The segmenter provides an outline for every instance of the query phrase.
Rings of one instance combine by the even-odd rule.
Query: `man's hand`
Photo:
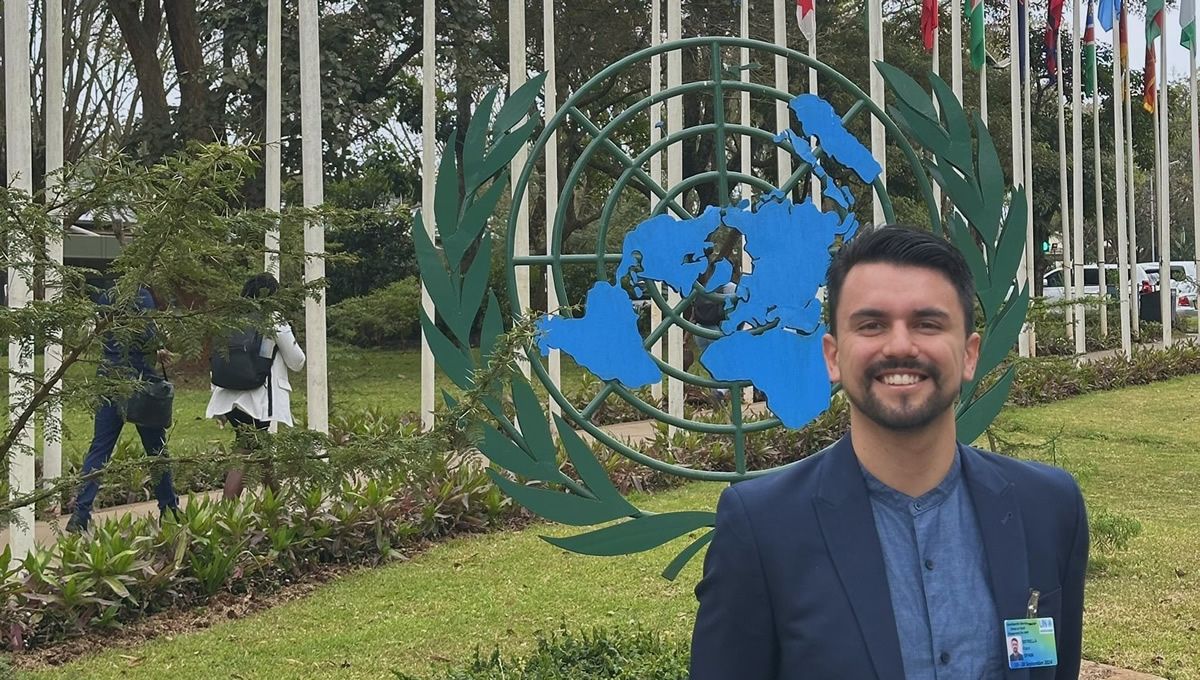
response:
[[[164,348],[157,351],[157,357],[159,361],[164,367],[173,362],[176,355]]]

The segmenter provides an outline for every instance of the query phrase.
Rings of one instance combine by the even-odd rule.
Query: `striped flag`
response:
[[[1124,101],[1130,99],[1130,88],[1128,75],[1129,71],[1129,44],[1128,39],[1131,26],[1129,21],[1127,12],[1128,2],[1122,2],[1119,6],[1119,49],[1117,53],[1118,63],[1124,75],[1122,80],[1124,89],[1122,96]]]
[[[983,67],[986,59],[984,29],[984,9],[982,0],[965,0],[968,4],[967,12],[970,29],[969,40],[971,67],[979,72]]]
[[[922,0],[921,28],[924,40],[924,44],[926,51],[932,51],[939,26],[939,11],[938,0]]]
[[[1023,38],[1027,33],[1027,4],[1026,0],[1018,0],[1017,4],[1018,16],[1018,40],[1019,66],[1023,74],[1025,72],[1027,59],[1026,48],[1026,42]]]
[[[1056,77],[1058,70],[1058,62],[1057,41],[1061,28],[1064,0],[1050,0],[1048,11],[1047,24],[1044,40],[1045,59],[1048,75],[1052,78]]]
[[[1195,0],[1181,0],[1180,7],[1180,24],[1182,28],[1180,40],[1181,45],[1190,50],[1195,46],[1196,27],[1196,13]]]
[[[815,0],[796,0],[796,16],[799,27],[802,33],[809,42],[813,41],[815,34]]]
[[[1162,34],[1163,22],[1163,18],[1164,0],[1147,0],[1145,13],[1146,19],[1146,41],[1148,45],[1150,44]]]
[[[1143,109],[1151,114],[1155,113],[1157,96],[1156,85],[1156,74],[1157,68],[1155,47],[1153,41],[1148,41],[1146,49],[1144,80]]]
[[[1095,31],[1095,0],[1088,0],[1085,31],[1083,37],[1083,59],[1084,79],[1083,83],[1084,91],[1088,96],[1094,96],[1096,87],[1096,73],[1097,69],[1096,58]]]

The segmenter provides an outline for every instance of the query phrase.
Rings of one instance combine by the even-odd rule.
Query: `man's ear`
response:
[[[981,337],[979,333],[973,332],[967,339],[965,348],[965,352],[962,381],[967,382],[974,379],[980,352],[981,344]]]
[[[822,339],[822,352],[831,383],[835,383],[840,382],[840,372],[837,361],[837,341],[835,336],[827,332]]]

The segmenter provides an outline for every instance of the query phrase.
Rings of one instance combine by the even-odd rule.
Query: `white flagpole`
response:
[[[810,175],[811,199],[814,205],[819,208],[822,206],[821,187],[820,181],[814,172]],[[813,30],[812,37],[808,39],[808,56],[815,61],[817,60],[817,41],[815,27],[815,8],[813,14]],[[808,68],[808,92],[814,95],[818,95],[818,74],[816,68]],[[809,142],[815,147],[818,141],[815,137],[811,137]]]
[[[751,147],[752,142],[750,135],[743,135],[740,140],[740,170],[747,175],[753,174]],[[739,122],[744,126],[751,127],[750,93],[744,89],[740,94]],[[749,0],[743,0],[740,4],[740,35],[744,40],[749,37]],[[739,77],[744,84],[751,81],[749,68],[745,68],[750,62],[750,49],[743,46],[740,50],[739,65],[743,67]],[[744,237],[742,241],[741,270],[743,274],[751,269],[751,259],[744,246],[745,242]],[[754,402],[754,386],[747,386],[743,391],[743,403],[750,404]],[[741,183],[740,199],[749,200],[752,195],[752,186],[748,183]],[[810,41],[810,57],[815,52],[814,41]],[[815,77],[815,71],[810,69],[811,77]],[[814,192],[816,189],[816,184],[814,179]]]
[[[281,10],[282,0],[269,0],[268,7],[267,70],[265,140],[265,188],[264,207],[268,212],[278,213],[281,208]],[[279,278],[280,272],[280,233],[277,222],[265,235],[264,252],[264,270]]]
[[[951,81],[952,89],[960,103],[963,103],[963,84],[962,53],[963,49],[962,40],[962,8],[960,0],[951,0]]]
[[[774,0],[774,43],[781,47],[787,47],[786,24],[786,0]],[[776,55],[774,59],[774,88],[785,93],[789,93],[788,64],[786,58],[781,55]],[[792,170],[791,155],[780,147],[777,152],[777,177],[776,186],[781,185],[791,174]],[[777,100],[775,104],[776,119],[775,123],[776,129],[781,131],[790,128],[790,115],[785,101]]]
[[[556,49],[554,0],[543,0],[543,24],[544,64],[547,75],[544,86],[545,120],[550,121],[557,112]],[[547,255],[551,252],[555,218],[558,208],[559,189],[557,135],[556,129],[548,137],[544,151],[545,179],[545,242]],[[546,311],[551,314],[560,307],[553,278],[554,270],[550,264],[545,267]],[[552,349],[548,357],[548,371],[553,385],[561,392],[561,350]],[[549,412],[556,415],[561,414],[561,407],[552,396],[549,400]]]
[[[1171,296],[1171,256],[1169,187],[1169,106],[1167,68],[1168,54],[1167,35],[1169,22],[1164,20],[1162,24],[1160,62],[1160,75],[1158,80],[1159,98],[1158,112],[1160,129],[1159,164],[1161,181],[1159,185],[1160,295],[1160,309],[1162,316],[1162,342],[1165,348],[1171,346],[1173,340],[1171,315],[1173,311]]]
[[[679,142],[668,147],[667,167],[668,187],[674,187],[683,182],[683,149]],[[673,323],[668,332],[668,365],[683,370],[683,329]],[[677,418],[683,418],[684,394],[683,381],[673,377],[668,377],[668,413]],[[681,39],[681,0],[667,0],[667,36],[670,43]],[[667,101],[667,135],[682,131],[683,121],[682,97],[676,95]],[[682,83],[682,53],[677,49],[669,52],[667,56],[667,89],[678,88]],[[681,301],[680,294],[671,289],[667,300],[673,308]],[[683,194],[676,198],[681,205],[685,203]],[[672,425],[668,431],[672,436],[676,430]]]
[[[422,57],[423,70],[422,107],[422,192],[421,215],[424,227],[432,243],[436,243],[435,209],[435,191],[437,170],[435,129],[436,123],[436,11],[435,0],[423,0]],[[421,420],[423,430],[428,431],[434,427],[435,389],[435,365],[428,339],[422,329],[421,340]],[[435,320],[436,311],[427,289],[422,280],[421,291],[421,306],[429,320]]]
[[[1106,337],[1108,333],[1108,325],[1107,304],[1109,299],[1107,291],[1106,254],[1104,235],[1104,203],[1103,199],[1099,117],[1101,109],[1098,85],[1099,73],[1093,75],[1097,82],[1092,99],[1092,138],[1094,153],[1093,163],[1094,183],[1094,200],[1096,224],[1097,251],[1097,267],[1100,302],[1100,337]],[[1098,63],[1095,68],[1098,72]]]
[[[1031,92],[1032,88],[1028,6],[1026,6],[1025,26],[1021,36],[1025,58],[1023,68],[1023,127],[1024,137],[1023,141],[1025,170],[1024,176],[1026,189],[1027,223],[1026,258],[1027,279],[1030,283],[1030,294],[1035,293],[1036,277],[1036,264],[1034,218],[1033,204],[1034,180],[1032,164],[1032,149]],[[1036,325],[1027,320],[1026,329],[1030,350],[1030,356],[1036,355]]]
[[[883,43],[882,0],[868,0],[870,94],[872,100],[882,109],[886,109],[883,77],[875,67],[875,62],[884,60]],[[885,188],[887,181],[886,158],[886,133],[881,119],[873,116],[871,122],[871,152],[881,168],[880,177]],[[883,224],[886,220],[881,202],[878,195],[873,192],[873,219],[876,226]]]
[[[1010,36],[1009,65],[1010,97],[1012,182],[1014,188],[1024,184],[1025,156],[1023,126],[1023,111],[1021,95],[1019,47],[1021,38],[1019,33],[1017,0],[1009,0],[1009,30]],[[1016,278],[1018,290],[1029,282],[1027,265],[1029,254],[1027,247],[1023,248],[1021,262]],[[1018,338],[1018,354],[1023,357],[1030,356],[1029,334],[1023,331]]]
[[[985,61],[979,70],[980,90],[980,114],[985,126],[988,121],[987,71],[986,56]]]
[[[45,194],[47,202],[58,202],[59,173],[64,161],[63,82],[63,15],[62,0],[47,0],[44,27],[46,50],[46,79],[45,90],[46,142]],[[43,484],[49,483],[61,477],[62,463],[62,401],[52,400],[48,406],[43,433]],[[47,333],[48,338],[44,352],[44,376],[47,383],[62,365],[62,347],[60,343],[49,341],[51,333]],[[63,249],[61,215],[55,208],[51,214],[59,233],[47,240],[48,257],[57,265],[63,265]],[[61,296],[61,279],[56,271],[48,269],[46,273],[45,296],[47,300],[58,300]]]
[[[940,20],[939,27],[934,33],[933,40],[933,47],[931,59],[931,69],[934,74],[940,77]],[[932,182],[932,189],[934,202],[937,207],[938,214],[942,215],[942,194],[940,185],[936,182]],[[940,114],[940,109],[937,97],[933,97],[932,100],[935,113]],[[956,0],[951,0],[951,4],[955,4]],[[938,9],[940,15],[940,3]]]
[[[31,112],[29,40],[29,7],[26,0],[5,0],[4,45],[7,181],[10,188],[32,193],[32,119]],[[25,409],[33,390],[33,338],[12,336],[9,341],[8,361],[10,418]],[[35,427],[31,417],[20,432],[9,463],[9,498],[13,499],[35,491],[34,435]],[[15,511],[10,526],[9,545],[14,559],[20,561],[33,549],[35,541],[35,525],[34,506],[30,504]],[[16,266],[8,270],[8,307],[24,308],[32,301],[30,286],[30,253],[19,250],[15,254]]]
[[[1200,141],[1197,127],[1200,122],[1198,118],[1197,89],[1197,72],[1196,48],[1194,40],[1189,51],[1189,94],[1191,146],[1191,164],[1193,192],[1200,183],[1200,156],[1197,152],[1200,147]],[[1194,195],[1192,202],[1193,214],[1194,258],[1194,270],[1197,274],[1196,279],[1200,282],[1200,203]],[[1193,309],[1200,309],[1200,304],[1195,293],[1191,301]],[[1200,294],[1200,286],[1194,280],[1195,292]]]
[[[1134,156],[1132,128],[1133,110],[1132,97],[1129,86],[1131,75],[1128,59],[1122,66],[1122,73],[1127,95],[1124,99],[1125,149],[1124,157],[1126,182],[1125,189],[1126,193],[1129,258],[1131,270],[1130,303],[1131,334],[1140,337],[1140,312],[1141,302],[1140,281],[1138,277],[1132,275],[1136,273],[1137,253],[1136,212],[1131,208],[1134,206],[1135,190]]]
[[[662,42],[662,0],[652,0],[651,35],[651,46],[659,46]],[[658,125],[663,122],[662,103],[653,103],[650,108],[650,145],[658,143],[662,137],[662,128]],[[652,96],[658,94],[662,88],[661,55],[651,56],[650,91]],[[663,154],[657,153],[650,158],[650,175],[653,181],[661,185],[663,184]],[[650,306],[650,326],[657,329],[662,320],[662,310],[655,304]],[[663,395],[661,380],[651,386],[652,396],[657,400],[661,400]],[[658,358],[662,357],[662,341],[660,337],[652,346],[652,355]],[[650,208],[653,209],[657,201],[657,196],[650,191],[648,197]]]
[[[1068,190],[1067,151],[1064,99],[1064,89],[1061,58],[1061,30],[1055,37],[1057,66],[1056,70],[1057,84],[1058,140],[1060,199],[1060,228],[1062,240],[1062,263],[1064,298],[1068,303],[1075,299],[1074,276],[1074,254],[1072,244],[1072,224]],[[1067,324],[1067,335],[1071,338],[1075,338],[1074,313],[1074,305],[1064,307]]]
[[[526,82],[528,77],[526,57],[525,4],[522,0],[509,0],[509,83],[510,93],[514,92]],[[522,145],[514,156],[511,166],[511,177],[513,206],[517,211],[513,251],[514,257],[524,257],[529,255],[530,243],[528,192],[516,195],[516,186],[520,175],[527,161],[529,152],[526,145]],[[518,302],[522,315],[530,312],[530,266],[517,266],[515,273]],[[527,358],[522,356],[519,360],[521,370],[527,378],[531,375],[531,369]]]
[[[1073,32],[1072,37],[1072,146],[1073,208],[1072,212],[1074,232],[1073,242],[1076,298],[1075,311],[1075,351],[1078,356],[1086,353],[1086,330],[1084,306],[1082,302],[1085,292],[1084,267],[1085,261],[1083,211],[1083,174],[1081,56],[1081,0],[1073,0],[1072,7]]]
[[[1120,14],[1115,12],[1113,33],[1114,57],[1113,74],[1115,175],[1116,223],[1119,277],[1118,278],[1119,293],[1118,297],[1121,320],[1121,344],[1123,356],[1131,357],[1132,345],[1130,309],[1130,289],[1136,282],[1131,283],[1128,235],[1126,221],[1125,168],[1123,135],[1124,129],[1124,99],[1123,68],[1120,57],[1119,37],[1125,26],[1121,25]]]
[[[303,179],[303,200],[306,208],[316,208],[323,204],[322,112],[319,40],[319,14],[317,0],[301,0],[299,8]],[[307,393],[308,429],[328,433],[327,350],[326,301],[323,293],[318,299],[307,299],[305,305],[306,317]],[[324,223],[320,220],[311,220],[306,223],[304,232],[305,256],[304,274],[306,284],[325,278],[325,238]]]

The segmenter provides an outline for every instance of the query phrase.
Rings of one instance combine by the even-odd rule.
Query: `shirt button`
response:
[[[950,660],[950,653],[943,651],[939,657],[942,664],[948,664]]]
[[[926,559],[924,563],[925,568],[928,570],[932,571],[934,568],[934,564],[933,560],[929,559]]]
[[[913,503],[913,507],[915,510],[919,510],[922,508],[922,504],[918,502],[914,502],[916,503]]]

